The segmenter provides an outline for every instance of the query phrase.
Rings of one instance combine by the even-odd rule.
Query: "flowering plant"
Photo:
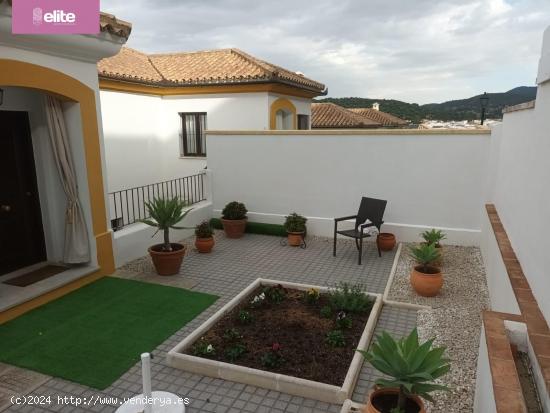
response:
[[[309,288],[304,294],[304,298],[307,304],[313,304],[315,303],[319,300],[320,296],[319,290],[314,288]]]
[[[348,329],[352,327],[352,320],[344,311],[340,311],[337,315],[336,320],[336,324],[338,328],[346,328]]]
[[[215,349],[212,344],[208,343],[203,336],[193,347],[193,354],[197,356],[201,356],[205,357],[212,356],[215,354]]]
[[[281,354],[281,350],[282,346],[276,342],[272,344],[270,351],[264,353],[261,357],[261,362],[264,367],[272,369],[277,367],[284,363],[284,359]]]
[[[263,291],[261,294],[257,295],[252,299],[250,303],[255,306],[259,306],[265,300],[266,296],[266,295]]]

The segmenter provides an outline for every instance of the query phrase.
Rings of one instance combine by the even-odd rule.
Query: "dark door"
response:
[[[0,275],[45,260],[46,254],[39,199],[38,195],[32,143],[27,112],[0,111]]]

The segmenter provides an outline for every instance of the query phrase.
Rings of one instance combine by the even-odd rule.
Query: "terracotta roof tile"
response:
[[[251,56],[237,49],[224,49],[194,52],[146,55],[135,50],[123,47],[118,55],[99,61],[98,68],[100,77],[116,79],[132,80],[165,86],[232,84],[255,82],[270,82],[283,83],[321,93],[325,89],[324,85],[301,75]]]
[[[349,110],[353,111],[353,112],[366,117],[380,123],[384,126],[406,126],[409,122],[400,118],[385,112],[384,112],[370,108],[350,108]]]
[[[382,125],[377,122],[362,116],[342,107],[332,103],[313,103],[311,107],[311,118],[312,128],[372,128],[381,127]]]

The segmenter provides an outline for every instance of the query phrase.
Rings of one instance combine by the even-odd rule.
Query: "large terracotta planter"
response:
[[[287,232],[288,245],[293,246],[300,246],[302,242],[304,234],[304,232]]]
[[[380,233],[377,238],[378,245],[381,251],[389,251],[393,250],[396,244],[396,239],[394,234],[388,233]]]
[[[387,388],[375,390],[370,393],[368,402],[363,412],[366,413],[382,413],[383,411],[379,410],[374,406],[377,405],[376,399],[380,402],[382,398],[391,398],[395,397],[396,402],[397,401],[398,389],[388,389]],[[424,405],[421,399],[417,396],[409,396],[407,399],[407,403],[405,412],[410,413],[416,411],[416,413],[426,413]]]
[[[148,249],[150,255],[157,273],[160,275],[173,275],[179,273],[182,261],[186,251],[186,249],[184,245],[177,243],[171,243],[173,251],[167,252],[162,250],[163,244],[154,245]]]
[[[244,234],[247,222],[247,218],[239,220],[228,220],[222,218],[221,220],[225,233],[228,238],[241,238]]]
[[[424,273],[422,264],[415,266],[410,275],[410,282],[416,292],[420,295],[426,297],[432,297],[438,294],[443,284],[443,276],[440,269],[437,267],[428,266],[429,273]]]
[[[214,246],[215,242],[213,237],[208,237],[210,238],[196,238],[195,245],[199,253],[210,253],[212,250]]]

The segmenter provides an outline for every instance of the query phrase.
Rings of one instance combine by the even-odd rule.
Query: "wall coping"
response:
[[[373,136],[382,135],[390,136],[413,135],[491,135],[490,129],[344,129],[315,129],[313,130],[205,130],[206,135],[237,135],[244,136],[271,135],[283,136],[290,135],[320,136],[333,135],[364,136],[363,135]]]
[[[526,102],[519,104],[510,106],[506,106],[502,111],[503,114],[508,113],[524,110],[532,109],[535,107],[536,101],[537,100],[531,100],[533,101]]]

